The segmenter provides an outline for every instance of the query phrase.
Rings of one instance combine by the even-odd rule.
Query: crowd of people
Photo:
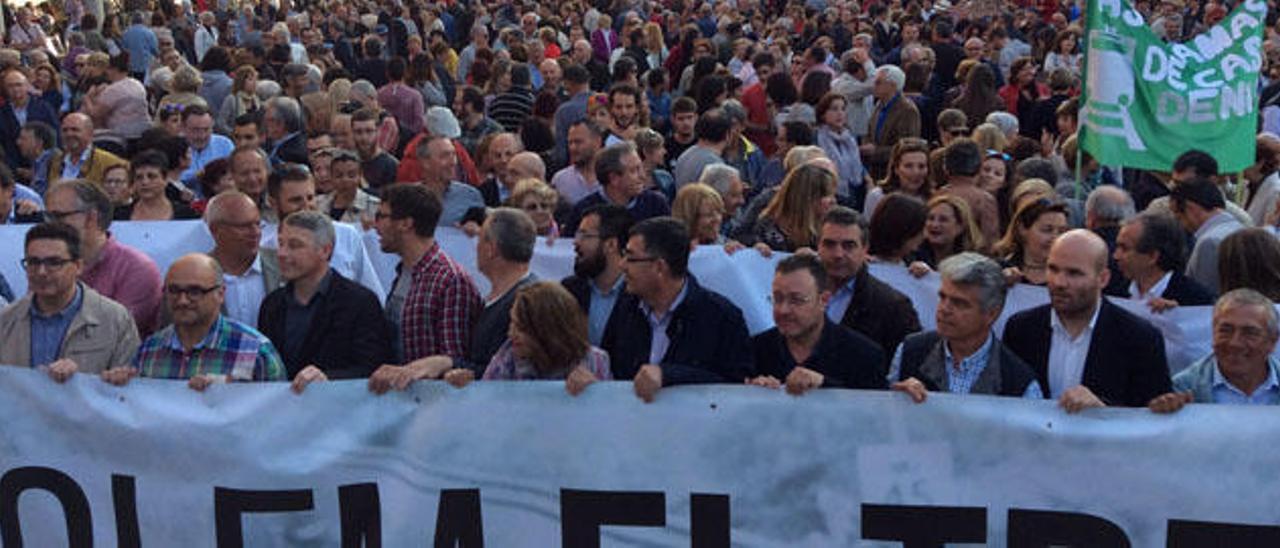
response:
[[[1190,402],[1280,404],[1279,362],[1270,356],[1280,335],[1275,303],[1280,296],[1280,135],[1258,131],[1256,163],[1241,173],[1221,173],[1211,151],[1188,150],[1165,173],[1103,166],[1080,148],[1082,4],[1070,1],[812,0],[457,2],[125,2],[103,6],[68,0],[6,10],[0,113],[0,223],[28,223],[21,262],[29,291],[17,296],[0,280],[0,363],[43,368],[58,382],[84,372],[120,385],[137,376],[186,380],[195,390],[226,381],[290,381],[296,391],[326,379],[366,378],[376,394],[437,378],[460,387],[475,380],[559,379],[576,395],[598,380],[627,380],[646,402],[667,386],[697,383],[747,384],[799,394],[818,388],[893,389],[921,403],[930,391],[1054,399],[1069,412],[1110,404],[1171,412]],[[780,258],[770,290],[774,327],[752,337],[737,305],[706,287],[689,269],[690,252],[699,245]],[[1213,353],[1171,375],[1160,330],[1109,300],[1138,299],[1158,314],[1178,306],[1213,306]],[[214,241],[160,270],[150,257],[112,237],[112,222],[203,219]],[[1217,0],[1139,0],[1134,5],[1164,41],[1183,42],[1222,20],[1230,6]],[[869,273],[869,263],[899,265],[917,276],[940,275],[935,330],[924,331],[910,299]],[[1280,11],[1270,10],[1258,95],[1263,130],[1280,99]],[[573,276],[542,281],[529,270],[538,237],[573,239]],[[476,240],[476,270],[489,282],[487,294],[434,239],[440,227],[460,228]],[[1051,303],[1017,313],[996,333],[1007,290],[1015,284],[1046,286]],[[363,235],[402,260],[390,288],[373,276]]]

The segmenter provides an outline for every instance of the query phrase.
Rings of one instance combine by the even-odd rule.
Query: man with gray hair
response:
[[[1020,129],[1020,123],[1017,117],[1010,113],[1003,111],[996,111],[988,114],[984,121],[997,127],[1004,135],[1007,142],[1012,143],[1018,137]]]
[[[1109,185],[1101,185],[1089,193],[1085,205],[1085,227],[1102,238],[1108,248],[1108,268],[1111,272],[1111,278],[1104,290],[1105,295],[1124,297],[1128,295],[1129,280],[1122,273],[1114,257],[1117,239],[1121,224],[1136,214],[1134,202],[1128,192],[1118,187]]]
[[[325,214],[303,210],[287,216],[279,227],[277,258],[280,274],[287,284],[269,293],[261,305],[258,318],[258,330],[270,339],[280,353],[288,376],[293,382],[294,391],[301,392],[309,382],[333,379],[367,378],[379,364],[392,362],[391,326],[382,311],[378,296],[371,290],[343,276],[329,265],[335,242],[334,223]]]
[[[1173,390],[1152,399],[1148,406],[1153,412],[1168,413],[1180,410],[1186,403],[1204,403],[1246,405],[1280,405],[1280,363],[1272,354],[1280,334],[1276,309],[1271,300],[1253,289],[1240,288],[1224,294],[1214,306],[1212,324],[1212,342],[1213,352],[1173,377]]]
[[[873,177],[878,180],[885,177],[893,147],[899,141],[906,138],[918,138],[921,134],[921,119],[919,111],[914,102],[904,97],[902,91],[905,84],[905,73],[898,67],[891,65],[886,65],[876,68],[872,92],[876,102],[869,121],[867,135],[861,147],[863,161]]]
[[[272,167],[285,163],[307,164],[309,160],[308,152],[306,147],[305,122],[300,104],[292,97],[283,96],[272,99],[266,103],[264,122],[267,137],[270,141],[269,150],[269,161]]]
[[[698,182],[711,186],[720,196],[724,205],[724,215],[726,219],[734,218],[739,209],[745,202],[745,186],[739,176],[738,170],[732,166],[725,164],[711,164],[704,168]]]
[[[898,348],[892,360],[889,377],[892,389],[905,392],[917,403],[924,402],[929,391],[941,391],[959,394],[982,394],[1041,399],[1044,395],[1033,370],[996,337],[992,328],[1002,311],[1006,295],[1006,285],[999,264],[979,254],[967,252],[949,258],[940,264],[941,284],[936,312],[937,330],[909,335]]]
[[[536,228],[531,218],[523,210],[503,207],[492,210],[482,225],[476,244],[476,267],[490,282],[490,290],[484,297],[485,306],[474,323],[465,359],[441,355],[428,357],[421,361],[428,372],[428,378],[436,378],[451,369],[459,368],[469,370],[480,377],[496,352],[507,342],[510,314],[518,289],[539,280],[529,269],[536,240]]]

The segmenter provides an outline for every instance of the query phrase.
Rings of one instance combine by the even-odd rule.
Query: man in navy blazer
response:
[[[1136,407],[1145,406],[1152,398],[1171,391],[1171,384],[1162,334],[1152,325],[1103,299],[1102,291],[1109,279],[1106,244],[1100,237],[1086,230],[1073,230],[1059,237],[1050,250],[1047,269],[1051,303],[1018,313],[1007,321],[1003,340],[1008,347],[1031,366],[1041,386],[1069,412],[1109,405]]]
[[[1114,256],[1117,265],[1126,278],[1132,281],[1126,289],[1126,296],[1147,302],[1153,310],[1160,311],[1176,306],[1199,306],[1212,305],[1215,299],[1212,292],[1182,272],[1186,254],[1185,237],[1180,225],[1171,215],[1154,213],[1143,213],[1124,222],[1117,233]]]
[[[4,91],[6,102],[0,109],[0,138],[2,142],[7,165],[13,168],[29,166],[29,162],[23,157],[17,143],[22,126],[31,121],[42,121],[57,129],[60,125],[57,115],[44,101],[37,100],[31,95],[29,81],[21,71],[14,69],[3,74]]]
[[[753,372],[753,357],[747,328],[741,311],[724,297],[702,287],[687,270],[690,236],[684,225],[672,217],[656,217],[639,223],[631,229],[624,255],[626,291],[638,298],[620,312],[615,328],[606,331],[602,347],[609,348],[614,379],[634,379],[635,394],[647,402],[652,401],[661,387],[681,384],[710,383],[742,384]]]

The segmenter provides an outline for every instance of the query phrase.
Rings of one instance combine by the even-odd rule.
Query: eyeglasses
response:
[[[1011,157],[1006,153],[992,149],[986,149],[986,158],[1000,158],[1002,161],[1007,162],[1011,161]]]
[[[522,208],[527,211],[553,211],[555,206],[551,203],[535,202],[530,202],[523,205]]]
[[[389,212],[385,213],[381,211],[377,211],[374,216],[376,221],[380,221],[386,219],[393,218],[393,214]]]
[[[794,307],[798,307],[807,305],[814,301],[815,296],[811,295],[805,296],[806,295],[793,294],[789,295],[780,293],[774,293],[767,298],[771,304],[778,305],[785,304]]]
[[[42,214],[47,222],[64,222],[66,218],[76,214],[87,212],[83,209],[76,209],[73,210],[62,212],[47,210]]]
[[[659,257],[646,257],[636,256],[624,249],[622,258],[624,262],[631,263],[644,263],[657,261]]]
[[[38,257],[27,257],[20,260],[21,266],[28,271],[35,271],[43,268],[47,270],[57,270],[74,260],[74,259],[57,257],[48,257],[44,258]]]
[[[189,299],[194,300],[204,296],[222,287],[221,283],[209,287],[191,286],[185,286],[169,285],[165,287],[165,291],[170,297],[177,298],[184,295]]]

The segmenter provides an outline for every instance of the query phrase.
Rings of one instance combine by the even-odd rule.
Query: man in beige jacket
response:
[[[139,337],[132,317],[124,306],[103,296],[77,280],[83,265],[80,255],[80,239],[75,229],[62,223],[43,223],[26,232],[23,263],[26,271],[29,289],[27,294],[0,311],[0,364],[44,369],[56,382],[64,382],[78,371],[97,374],[109,368],[129,364],[139,345]]]

